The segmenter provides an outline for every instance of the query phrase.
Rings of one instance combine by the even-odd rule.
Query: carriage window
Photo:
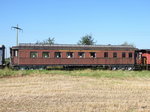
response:
[[[36,52],[30,52],[30,57],[33,58],[37,58],[38,57],[38,53]]]
[[[125,58],[126,57],[126,53],[124,51],[122,54],[122,58]]]
[[[96,53],[94,52],[90,52],[90,57],[92,58],[96,58]]]
[[[61,58],[61,52],[55,52],[55,58]]]
[[[117,58],[117,53],[115,51],[113,54],[113,58]]]
[[[18,55],[18,50],[14,50],[13,55],[15,57],[19,56]]]
[[[67,54],[67,58],[73,58],[73,52],[67,52],[66,56]]]
[[[108,58],[108,52],[104,52],[104,57],[107,58]]]
[[[42,55],[43,58],[49,58],[49,52],[43,52]]]
[[[85,54],[84,52],[79,52],[78,54],[79,58],[84,58]]]
[[[132,53],[130,51],[129,56],[129,58],[132,58]]]

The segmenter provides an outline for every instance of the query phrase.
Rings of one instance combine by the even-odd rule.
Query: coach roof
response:
[[[122,45],[85,45],[69,44],[56,44],[52,45],[44,44],[38,44],[26,43],[23,43],[19,44],[19,46],[13,46],[12,49],[39,49],[43,50],[41,49],[46,50],[133,50],[138,49],[136,48],[131,45],[126,45],[128,46]]]

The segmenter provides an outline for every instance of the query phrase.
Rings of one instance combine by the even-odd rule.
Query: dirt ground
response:
[[[30,76],[19,77],[7,78],[0,78],[0,112],[150,112],[150,79],[144,78],[127,78],[123,79],[111,78],[97,78],[73,76],[57,75],[34,75]]]

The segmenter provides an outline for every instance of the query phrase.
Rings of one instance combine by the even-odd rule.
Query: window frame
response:
[[[42,58],[49,58],[50,56],[50,52],[44,51],[42,53]],[[49,54],[48,55],[48,57],[45,57],[44,54],[45,53]]]
[[[108,58],[109,57],[109,53],[108,52],[104,52],[104,58]]]
[[[30,54],[30,58],[39,58],[38,57],[38,52],[36,51],[31,51]],[[36,54],[35,57],[33,57],[33,54],[31,53],[35,53]]]
[[[79,52],[78,53],[78,57],[81,58],[85,58],[85,52]],[[82,55],[79,54],[81,53]]]
[[[74,58],[74,52],[66,52],[66,57],[69,58]]]
[[[14,50],[13,53],[13,57],[18,57],[18,50]]]
[[[117,58],[118,56],[117,57],[117,52],[113,52],[113,58]]]
[[[126,52],[122,52],[122,58],[126,58]]]
[[[129,52],[128,55],[129,58],[133,58],[133,53],[131,52]]]
[[[62,58],[62,52],[56,52],[54,54],[55,59],[56,58]],[[61,56],[57,57],[57,53],[60,53],[58,54]]]
[[[96,58],[96,52],[90,52],[90,58]],[[94,56],[92,56],[92,53],[94,53]]]

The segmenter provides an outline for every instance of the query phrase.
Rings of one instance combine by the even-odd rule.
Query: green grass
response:
[[[9,69],[5,68],[7,69],[1,69],[0,72],[0,78],[5,77],[6,77],[13,76],[11,77],[16,76],[22,76],[31,74],[27,71],[18,71]]]
[[[119,71],[101,70],[93,70],[89,69],[83,70],[74,70],[70,71],[62,70],[15,70],[7,69],[4,69],[0,70],[0,78],[4,77],[8,77],[12,76],[10,77],[19,76],[23,76],[37,74],[43,75],[46,74],[60,75],[77,76],[84,76],[95,77],[99,78],[97,77],[115,78],[119,78],[134,77],[141,77],[150,78],[150,71],[123,71],[119,70]]]

